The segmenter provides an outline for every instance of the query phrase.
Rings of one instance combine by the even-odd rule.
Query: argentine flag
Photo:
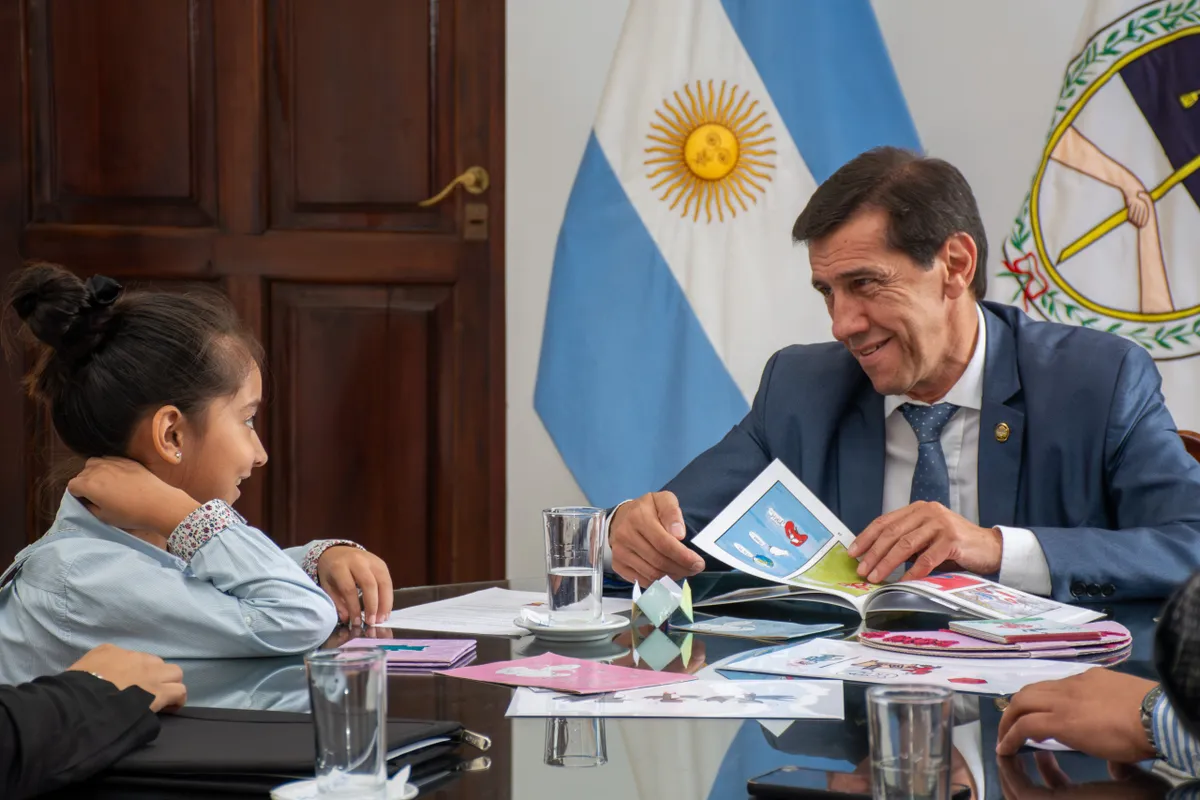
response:
[[[807,259],[791,242],[791,227],[817,185],[858,153],[884,143],[916,149],[920,145],[868,0],[632,0],[596,120],[573,188],[557,244],[535,395],[536,409],[590,503],[604,507],[661,487],[689,460],[719,440],[747,411],[767,359],[775,350],[793,343],[830,340],[830,324],[822,300],[810,286]]]

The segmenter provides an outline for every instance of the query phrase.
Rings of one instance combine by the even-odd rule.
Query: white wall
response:
[[[508,484],[507,569],[510,576],[537,575],[541,570],[540,510],[547,505],[580,503],[585,500],[533,409],[532,400],[555,242],[573,179],[588,136],[628,1],[619,0],[508,0],[507,115],[507,320]],[[958,165],[974,188],[987,229],[994,268],[999,249],[1029,185],[1046,134],[1063,69],[1075,41],[1078,24],[1089,0],[872,0],[925,151]]]

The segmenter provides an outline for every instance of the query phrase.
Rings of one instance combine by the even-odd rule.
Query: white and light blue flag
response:
[[[605,506],[661,487],[690,459],[720,439],[747,411],[768,357],[786,344],[830,340],[830,323],[820,296],[810,288],[806,258],[791,244],[791,227],[817,185],[856,154],[883,143],[917,149],[919,142],[868,0],[633,0],[562,225],[556,252],[535,395],[536,409],[590,503]]]
[[[1195,265],[1200,247],[1200,0],[1097,0],[1089,6],[1061,82],[1046,140],[1029,190],[1002,248],[1002,263],[990,281],[991,298],[1019,305],[1037,318],[1107,331],[1141,345],[1157,362],[1168,406],[1178,426],[1200,430],[1200,272]]]

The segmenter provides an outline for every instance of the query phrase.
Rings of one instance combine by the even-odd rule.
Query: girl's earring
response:
[[[178,450],[175,455],[175,458],[177,462],[181,462],[182,458],[182,453]]]

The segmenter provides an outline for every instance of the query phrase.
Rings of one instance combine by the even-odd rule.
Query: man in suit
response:
[[[807,244],[814,288],[824,296],[837,342],[786,347],[769,360],[751,410],[722,440],[689,464],[664,489],[618,506],[609,519],[613,571],[643,585],[665,574],[678,578],[700,572],[706,561],[684,544],[777,457],[858,535],[852,550],[861,576],[872,581],[922,577],[939,568],[959,568],[1062,601],[1164,597],[1200,566],[1200,466],[1184,451],[1160,392],[1160,376],[1147,352],[1127,340],[1085,328],[1035,322],[1013,307],[985,301],[987,241],[972,192],[957,168],[893,148],[878,148],[847,163],[819,187],[794,225],[793,239]]]

